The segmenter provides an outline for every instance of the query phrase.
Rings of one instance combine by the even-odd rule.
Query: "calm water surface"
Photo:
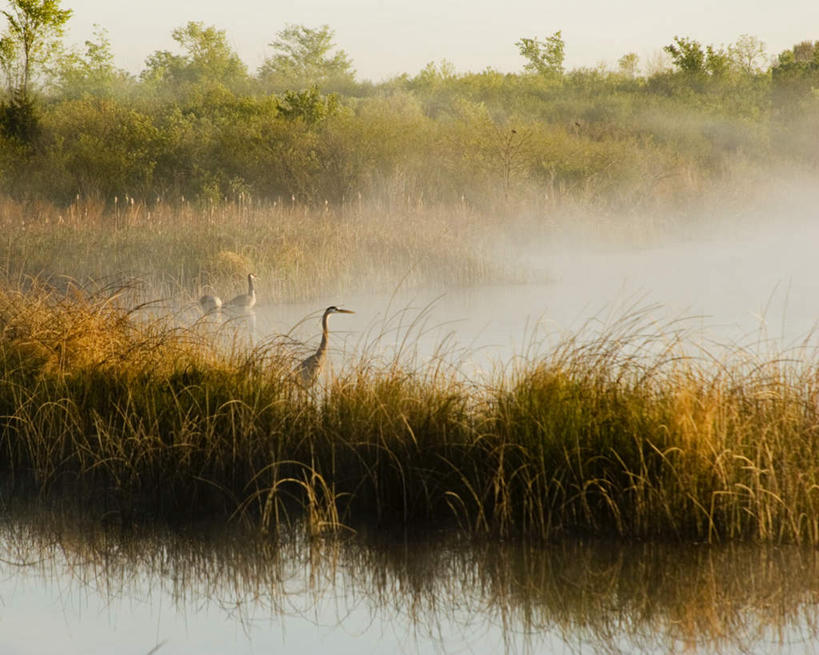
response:
[[[574,542],[545,546],[465,543],[443,536],[412,540],[363,535],[313,541],[209,534],[183,537],[156,533],[117,533],[97,527],[5,519],[0,536],[0,652],[12,654],[59,653],[363,653],[628,653],[632,652],[819,653],[819,567],[815,552],[791,548],[624,545]]]
[[[533,278],[533,283],[408,292],[399,288],[392,294],[360,294],[322,298],[310,303],[271,305],[261,299],[256,311],[256,333],[259,341],[286,332],[314,349],[320,337],[320,314],[325,305],[336,304],[357,310],[355,315],[330,317],[335,366],[354,357],[356,352],[411,355],[422,362],[442,352],[468,372],[506,365],[517,356],[534,357],[562,338],[583,331],[591,335],[619,322],[624,315],[638,311],[647,330],[667,331],[669,322],[686,333],[686,341],[711,350],[738,345],[769,348],[778,351],[815,346],[814,332],[819,318],[819,220],[787,226],[736,230],[701,239],[648,248],[620,248],[585,245],[531,247],[520,252],[520,264]]]

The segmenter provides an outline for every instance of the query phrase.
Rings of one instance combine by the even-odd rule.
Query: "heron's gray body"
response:
[[[329,335],[328,324],[328,316],[333,313],[355,313],[350,310],[340,309],[334,306],[330,306],[325,311],[322,317],[322,338],[319,346],[315,353],[303,360],[296,370],[299,383],[305,388],[313,385],[316,381],[320,373],[325,361]]]

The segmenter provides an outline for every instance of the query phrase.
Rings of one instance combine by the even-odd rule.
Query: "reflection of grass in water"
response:
[[[35,287],[27,292],[0,290],[0,460],[10,493],[79,494],[95,511],[112,512],[123,521],[153,515],[180,522],[199,516],[242,517],[267,530],[305,515],[314,533],[344,523],[455,524],[468,531],[547,538],[576,533],[702,540],[743,539],[819,543],[816,377],[810,360],[758,359],[738,349],[716,365],[681,356],[672,331],[652,324],[638,311],[597,336],[569,338],[489,384],[473,384],[454,373],[442,358],[412,367],[398,361],[377,362],[366,354],[317,393],[303,393],[291,380],[292,352],[285,341],[225,350],[212,344],[205,324],[182,330],[162,321],[136,320],[106,293],[91,297],[77,291],[63,297]]]
[[[566,541],[554,546],[462,540],[451,534],[407,539],[382,531],[352,539],[306,539],[290,533],[273,540],[235,530],[179,535],[159,529],[123,533],[41,510],[31,515],[8,519],[0,536],[0,558],[17,576],[33,572],[48,582],[59,581],[63,596],[72,582],[95,592],[107,606],[147,593],[143,601],[158,603],[158,590],[170,595],[183,620],[216,607],[244,626],[251,640],[265,611],[276,625],[283,616],[314,621],[320,607],[333,610],[348,630],[359,634],[362,619],[380,633],[412,634],[419,643],[440,641],[443,648],[492,624],[512,653],[551,644],[555,635],[567,645],[592,647],[595,652],[737,652],[784,646],[796,636],[808,643],[818,638],[816,604],[819,588],[816,561],[811,552],[793,547],[735,545],[718,547]]]

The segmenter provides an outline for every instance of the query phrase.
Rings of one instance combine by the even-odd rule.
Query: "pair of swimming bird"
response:
[[[206,294],[200,297],[199,304],[204,314],[219,313],[223,308],[229,311],[248,312],[256,303],[256,297],[254,281],[258,278],[255,274],[251,273],[247,276],[248,282],[248,293],[238,295],[224,304],[219,296],[212,294]]]
[[[294,371],[297,381],[304,387],[312,386],[317,379],[325,361],[328,342],[328,315],[335,313],[353,314],[352,310],[342,309],[335,306],[325,308],[322,318],[322,338],[319,346],[315,353],[303,360]],[[248,277],[248,293],[239,295],[224,304],[218,296],[209,294],[204,295],[199,299],[199,303],[204,313],[208,314],[218,312],[223,308],[240,311],[245,313],[249,312],[256,303],[256,296],[254,282],[256,276],[251,273]]]

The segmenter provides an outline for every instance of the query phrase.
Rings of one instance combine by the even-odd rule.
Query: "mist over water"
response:
[[[250,550],[224,551],[218,542],[155,541],[134,545],[111,538],[37,536],[14,527],[0,536],[0,597],[5,604],[0,642],[11,653],[67,652],[106,653],[128,644],[140,653],[321,651],[330,653],[549,652],[816,652],[816,563],[811,551],[754,546],[736,549],[569,543],[559,547],[495,544],[488,549],[433,541],[397,541],[371,549],[354,540],[344,546],[300,542],[295,550],[279,550],[276,544],[249,540]],[[516,357],[535,358],[563,336],[604,329],[630,312],[642,315],[642,329],[661,331],[677,318],[689,340],[709,345],[813,346],[818,310],[815,280],[819,277],[819,223],[807,212],[791,219],[726,223],[695,235],[639,246],[597,239],[536,241],[517,248],[513,255],[529,281],[467,287],[396,288],[394,292],[331,294],[305,303],[276,303],[261,295],[252,319],[257,344],[286,333],[306,351],[319,345],[322,309],[335,304],[357,312],[330,318],[332,361],[336,369],[355,362],[360,352],[389,359],[396,354],[422,364],[441,354],[468,375],[505,365]],[[770,598],[782,601],[772,610]]]
[[[443,352],[469,372],[502,365],[519,356],[533,357],[563,336],[600,331],[633,312],[642,313],[645,324],[655,322],[658,331],[671,322],[686,334],[685,341],[706,349],[732,347],[784,350],[813,346],[819,308],[816,282],[819,278],[819,224],[807,211],[794,220],[748,220],[719,224],[696,235],[646,246],[633,246],[592,239],[529,244],[517,250],[518,262],[530,281],[525,283],[409,290],[399,287],[392,293],[329,296],[312,302],[277,305],[261,301],[257,309],[259,337],[288,332],[309,344],[317,344],[320,336],[320,312],[326,305],[337,304],[354,309],[357,314],[330,319],[335,363],[359,349],[376,350],[387,357],[398,351],[422,362]]]
[[[6,474],[0,487],[0,653],[460,653],[813,653],[819,648],[819,583],[816,446],[819,195],[815,189],[819,42],[798,44],[773,66],[728,67],[730,51],[689,43],[718,64],[691,75],[677,60],[649,74],[631,71],[541,69],[540,74],[457,73],[444,61],[379,85],[359,84],[350,66],[309,89],[287,69],[247,75],[220,29],[191,22],[172,36],[185,55],[156,51],[139,78],[83,71],[108,52],[103,32],[59,66],[65,77],[29,106],[11,94],[0,149],[6,198],[0,205],[8,302],[3,303]],[[298,389],[288,372],[320,344],[322,311],[332,304],[356,313],[330,316],[329,373],[354,371],[338,385]],[[201,294],[254,297],[250,273],[258,274],[258,305],[241,315],[199,311]],[[784,364],[755,376],[757,350]],[[710,380],[687,354],[728,373]],[[17,513],[17,487],[33,504]],[[791,356],[807,364],[790,376]],[[564,47],[560,31],[546,41]]]

